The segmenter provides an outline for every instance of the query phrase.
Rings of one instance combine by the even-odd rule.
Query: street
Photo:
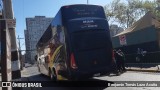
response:
[[[138,72],[132,71],[128,71],[124,73],[119,76],[112,75],[112,73],[110,76],[96,77],[92,78],[94,79],[90,79],[88,80],[95,81],[96,81],[98,85],[98,83],[103,83],[104,81],[108,83],[115,83],[117,81],[123,81],[121,82],[126,81],[159,81],[160,79],[160,73],[154,72]],[[75,86],[71,87],[60,87],[62,85],[59,85],[59,87],[49,87],[35,88],[23,88],[23,90],[46,90],[44,89],[50,90],[54,90],[52,89],[57,90],[57,89],[60,90],[83,90],[81,89],[90,90],[159,90],[160,88],[160,87],[107,87],[107,85],[104,87],[86,87],[86,84],[85,87],[73,87]],[[48,81],[46,82],[50,81],[49,77],[45,76],[46,75],[41,75],[38,71],[38,67],[37,69],[36,65],[32,65],[34,66],[29,66],[22,71],[22,80],[27,81]],[[53,84],[53,85],[57,83],[55,82],[49,82]],[[89,85],[92,84],[91,82]],[[80,83],[79,83],[79,84],[83,85]],[[85,84],[85,81],[84,82]]]

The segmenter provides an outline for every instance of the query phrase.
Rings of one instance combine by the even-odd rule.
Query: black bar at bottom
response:
[[[160,82],[158,81],[112,81],[114,82],[101,80],[96,80],[94,81],[26,81],[26,82],[24,81],[12,82],[12,87],[160,87]]]

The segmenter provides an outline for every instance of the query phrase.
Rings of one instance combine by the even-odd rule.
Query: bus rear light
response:
[[[76,69],[78,68],[75,61],[75,58],[73,53],[71,53],[71,58],[70,56],[71,60],[71,65],[70,63],[71,67],[71,68]]]

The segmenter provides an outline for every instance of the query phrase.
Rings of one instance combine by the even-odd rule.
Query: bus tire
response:
[[[37,64],[38,72],[41,73],[40,66],[38,65]]]
[[[53,81],[57,81],[57,76],[55,72],[55,71],[54,67],[51,71],[51,69],[49,69],[49,75],[51,80]]]

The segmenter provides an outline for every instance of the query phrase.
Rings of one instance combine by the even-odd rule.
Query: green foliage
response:
[[[146,13],[149,11],[151,11],[158,17],[160,17],[160,7],[158,8],[157,8],[160,4],[160,2],[153,0],[155,1],[145,0],[126,0],[126,2],[121,2],[121,0],[113,0],[111,3],[105,6],[104,7],[108,22],[109,20],[111,24],[114,23],[118,23],[121,27],[126,28],[130,27],[130,26],[140,18]]]

